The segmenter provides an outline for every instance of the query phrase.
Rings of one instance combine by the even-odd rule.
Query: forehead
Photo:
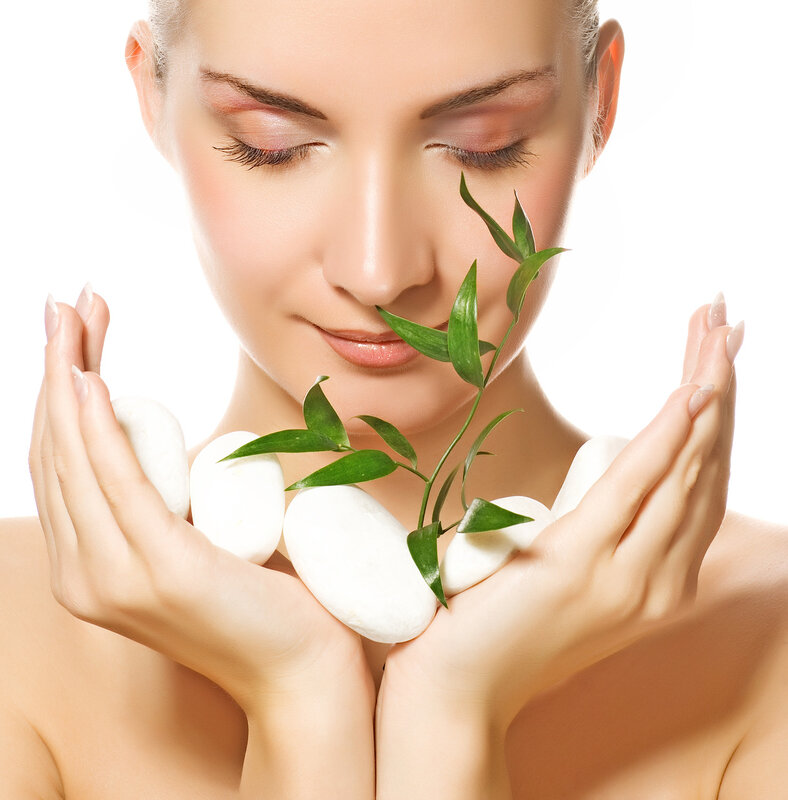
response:
[[[357,107],[361,102],[370,113],[395,107],[408,110],[423,106],[425,100],[518,70],[554,66],[562,83],[574,57],[566,28],[563,0],[189,0],[190,15],[183,40],[196,66],[247,77],[307,99],[324,109]]]

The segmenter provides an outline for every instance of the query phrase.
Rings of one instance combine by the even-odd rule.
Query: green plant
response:
[[[515,192],[515,203],[512,223],[513,238],[472,198],[461,172],[460,193],[465,203],[482,218],[501,251],[519,264],[507,288],[506,301],[513,318],[500,345],[479,340],[477,322],[476,260],[472,264],[456,295],[446,332],[423,326],[377,307],[382,319],[402,339],[427,357],[452,364],[458,376],[478,389],[474,403],[463,425],[428,476],[419,470],[417,455],[407,438],[392,424],[376,417],[359,415],[403,461],[397,461],[383,451],[372,449],[357,450],[351,444],[344,425],[326,397],[320,385],[328,376],[320,376],[307,393],[302,407],[306,429],[277,431],[252,441],[229,454],[222,461],[261,453],[314,452],[320,451],[342,453],[342,457],[287,487],[286,491],[311,487],[359,483],[387,476],[399,468],[409,471],[424,482],[417,528],[408,535],[407,542],[410,553],[424,579],[442,604],[448,608],[439,573],[437,538],[456,527],[459,533],[473,533],[497,530],[533,520],[509,511],[481,498],[466,501],[466,482],[471,467],[488,435],[517,409],[501,413],[487,424],[468,450],[465,459],[456,465],[443,480],[433,504],[429,522],[425,522],[431,494],[441,470],[471,424],[499,357],[520,316],[527,290],[545,262],[566,248],[553,248],[536,251],[532,228]],[[461,500],[465,513],[461,520],[445,525],[440,519],[445,500],[461,468]],[[482,365],[482,355],[493,354],[486,371]]]

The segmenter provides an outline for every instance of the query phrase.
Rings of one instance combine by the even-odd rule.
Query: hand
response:
[[[216,546],[188,522],[169,511],[154,486],[145,477],[128,440],[114,416],[107,387],[97,373],[110,314],[104,300],[95,294],[86,324],[69,304],[57,304],[57,326],[46,345],[44,378],[36,409],[29,459],[38,513],[46,539],[54,598],[75,616],[144,644],[208,677],[227,691],[246,711],[262,699],[315,698],[353,680],[365,701],[374,707],[374,687],[358,636],[328,613],[294,574],[249,563]],[[86,397],[79,401],[71,364],[84,371]]]
[[[734,417],[735,381],[726,349],[727,324],[708,329],[708,306],[704,306],[691,317],[683,380],[692,382],[675,390],[654,420],[629,443],[574,510],[543,530],[532,545],[489,578],[452,598],[449,611],[441,607],[430,625],[418,638],[394,646],[388,655],[383,684],[388,695],[414,699],[414,691],[440,696],[437,708],[466,711],[492,721],[495,729],[507,728],[524,704],[538,692],[640,639],[689,608],[695,595],[700,565],[725,513]],[[687,405],[695,390],[709,383],[716,388],[693,419]]]

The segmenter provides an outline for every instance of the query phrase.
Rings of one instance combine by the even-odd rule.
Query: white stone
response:
[[[170,511],[184,518],[189,515],[189,471],[188,458],[182,429],[178,421],[168,409],[156,401],[146,397],[124,396],[111,400],[115,416],[130,442],[144,473],[158,491]]]
[[[215,544],[244,559],[259,563],[265,563],[277,547],[281,536],[285,507],[284,480],[279,460],[275,454],[253,455],[216,463],[246,443],[258,438],[258,434],[245,431],[234,431],[218,437],[201,450],[192,463],[190,475],[192,521],[194,526],[202,532]]]
[[[284,519],[284,539],[290,559],[299,577],[323,606],[347,626],[371,640],[386,643],[406,641],[419,635],[431,622],[439,602],[421,575],[407,548],[408,530],[383,506],[356,485],[303,488],[291,501]]]
[[[485,579],[505,565],[517,551],[527,548],[541,531],[555,519],[552,511],[535,499],[522,496],[511,496],[491,501],[496,505],[532,518],[533,522],[527,522],[499,530],[479,533],[456,533],[447,548],[440,566],[442,586],[447,597],[456,594]]]
[[[570,466],[563,484],[552,506],[552,513],[558,518],[575,509],[589,489],[604,473],[617,456],[630,441],[626,438],[610,435],[599,435],[591,438],[579,448]]]

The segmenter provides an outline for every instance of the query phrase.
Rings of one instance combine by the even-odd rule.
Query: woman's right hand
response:
[[[495,574],[451,599],[449,610],[440,607],[431,625],[417,638],[394,646],[388,655],[381,693],[403,706],[417,702],[429,707],[428,693],[437,701],[436,712],[480,714],[505,728],[533,695],[645,636],[689,607],[695,595],[700,565],[724,518],[734,420],[735,378],[725,342],[732,329],[723,324],[708,328],[709,305],[694,313],[689,330],[682,386],[673,392],[655,419],[628,444],[574,510],[543,530],[532,545]],[[693,419],[688,407],[692,394],[708,383],[716,388]]]
[[[95,295],[85,324],[74,308],[61,302],[49,320],[44,379],[37,403],[29,459],[37,507],[48,550],[53,596],[73,615],[144,644],[208,677],[227,691],[248,712],[262,702],[317,702],[330,691],[345,696],[374,709],[374,687],[358,635],[328,613],[294,574],[249,563],[216,546],[187,521],[169,511],[154,486],[145,477],[128,440],[115,418],[107,387],[97,373],[110,313],[103,299]],[[79,401],[71,364],[83,371],[88,389],[84,400]]]

